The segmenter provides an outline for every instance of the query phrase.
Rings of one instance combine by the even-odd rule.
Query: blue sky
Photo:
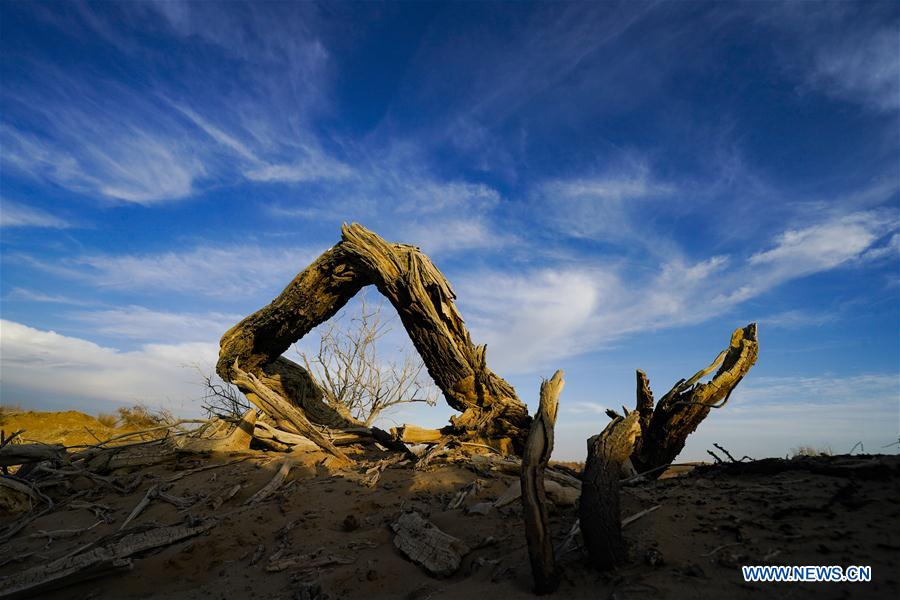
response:
[[[705,3],[701,2],[396,4],[151,2],[87,3],[3,3],[0,7],[0,201],[3,403],[101,412],[137,400],[187,414],[198,410],[199,378],[186,364],[212,365],[222,331],[268,301],[301,269],[338,239],[341,221],[358,221],[390,240],[420,245],[450,279],[475,342],[488,343],[488,361],[534,409],[540,379],[563,367],[568,375],[559,416],[556,457],[581,459],[586,438],[604,427],[603,409],[634,403],[634,368],[646,369],[657,397],[707,364],[726,344],[733,327],[760,321],[761,359],[724,409],[714,412],[690,441],[682,458],[703,458],[714,440],[749,456],[782,455],[798,445],[829,446],[842,453],[859,440],[872,452],[897,439],[900,428],[900,7],[894,2]],[[386,420],[441,426],[451,411],[442,404],[401,410]]]

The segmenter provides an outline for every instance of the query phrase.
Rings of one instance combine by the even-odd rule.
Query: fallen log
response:
[[[35,443],[33,444],[8,444],[0,448],[0,467],[5,467],[56,459],[65,454],[66,450],[65,446]]]
[[[558,408],[559,396],[564,386],[563,374],[562,370],[557,370],[551,379],[542,381],[540,392],[539,409],[533,420],[525,445],[521,465],[521,490],[526,539],[536,593],[543,594],[555,591],[559,583],[559,573],[556,566],[549,521],[546,493],[544,487],[544,472],[553,449],[554,441],[554,429]]]
[[[372,284],[392,303],[429,372],[450,406],[463,413],[450,421],[459,436],[485,439],[502,453],[520,452],[531,418],[510,385],[487,368],[485,346],[474,346],[454,302],[455,296],[446,278],[416,246],[389,243],[357,223],[342,227],[342,239],[297,276],[270,304],[244,319],[223,335],[216,372],[226,381],[234,383],[254,403],[275,419],[278,429],[291,429],[304,420],[333,429],[362,425],[348,413],[323,401],[323,393],[306,370],[281,356],[294,343],[319,324],[334,316],[362,287]]]
[[[196,435],[184,436],[176,439],[173,445],[176,450],[186,452],[226,452],[248,450],[254,433],[258,412],[254,409],[249,409],[236,424],[220,419],[215,419],[200,430]]]
[[[409,424],[405,424],[399,427],[390,428],[391,437],[398,442],[413,444],[434,443],[440,441],[444,434],[441,430],[425,428]]]

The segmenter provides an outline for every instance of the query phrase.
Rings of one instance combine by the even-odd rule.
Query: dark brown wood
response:
[[[521,483],[523,514],[527,544],[536,593],[540,594],[551,593],[557,589],[559,582],[559,574],[556,564],[548,512],[548,502],[544,482],[544,472],[552,453],[554,442],[554,429],[558,408],[559,396],[564,386],[563,371],[557,370],[551,379],[542,381],[540,392],[540,403],[525,444],[521,466]]]
[[[582,492],[579,504],[579,515],[581,530],[592,565],[599,570],[607,570],[625,561],[627,552],[622,532],[619,491],[623,465],[631,453],[636,439],[640,432],[639,412],[633,411],[625,417],[619,416],[612,420],[602,432],[587,441],[587,457],[582,478]]]
[[[456,435],[487,443],[504,453],[520,452],[531,421],[526,409],[510,385],[487,368],[485,346],[474,346],[454,302],[455,296],[446,278],[416,246],[389,243],[359,224],[344,225],[341,240],[297,276],[272,303],[239,322],[222,337],[217,371],[224,380],[235,383],[248,398],[272,417],[280,429],[295,431],[300,412],[313,424],[336,429],[361,425],[345,411],[324,402],[322,392],[305,369],[280,355],[318,324],[330,318],[365,285],[373,285],[391,302],[435,383],[442,391],[449,405],[462,413],[450,420]],[[268,397],[263,388],[284,400],[276,407]],[[241,371],[256,378],[260,383],[249,386]],[[268,413],[267,408],[276,408],[275,414]]]
[[[65,447],[61,445],[35,444],[8,444],[0,449],[0,466],[11,466],[34,462],[38,462],[58,458],[66,453]]]

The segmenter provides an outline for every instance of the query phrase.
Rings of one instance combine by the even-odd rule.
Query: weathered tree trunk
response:
[[[648,379],[643,371],[636,372],[636,409],[622,416],[608,410],[613,419],[600,434],[588,439],[588,454],[582,478],[582,491],[579,508],[580,525],[591,560],[597,569],[606,570],[626,560],[626,549],[621,527],[619,488],[625,465],[656,478],[664,471],[660,467],[670,464],[682,450],[688,437],[713,408],[725,405],[733,390],[754,364],[758,354],[757,327],[754,323],[733,332],[729,348],[719,354],[713,363],[689,379],[678,382],[655,406]],[[708,383],[698,382],[718,367],[718,371]]]
[[[356,223],[342,228],[342,239],[297,276],[272,303],[237,323],[221,340],[217,373],[225,380],[236,384],[260,409],[277,408],[276,414],[269,413],[279,428],[307,435],[298,429],[299,412],[312,424],[333,428],[360,426],[345,410],[325,404],[322,392],[304,368],[280,356],[289,346],[335,314],[365,285],[374,285],[392,303],[429,372],[451,406],[463,413],[451,420],[455,434],[487,441],[502,452],[520,452],[530,420],[525,407],[509,384],[486,367],[484,346],[474,346],[454,303],[455,296],[446,278],[416,246],[389,243]],[[283,400],[276,408],[271,394]]]
[[[680,381],[653,406],[653,397],[646,375],[641,371],[637,371],[637,396],[636,411],[639,415],[641,432],[630,460],[638,472],[646,472],[671,463],[683,449],[686,441],[712,409],[724,406],[734,389],[755,363],[758,355],[758,338],[757,325],[752,323],[734,331],[728,348],[720,353],[712,363],[689,379]],[[718,367],[718,371],[707,384],[698,382]],[[658,477],[664,471],[658,470],[652,475]]]
[[[526,538],[531,566],[535,584],[535,590],[538,594],[551,593],[557,589],[559,582],[559,574],[556,566],[547,506],[547,498],[544,483],[544,472],[552,452],[554,443],[554,429],[557,413],[559,396],[564,386],[563,372],[558,369],[550,380],[545,380],[541,383],[539,408],[532,423],[524,448],[521,471],[521,481],[522,499]]]
[[[622,533],[619,491],[623,465],[631,453],[636,439],[640,432],[638,411],[633,411],[625,417],[615,417],[601,433],[588,439],[587,444],[588,453],[582,478],[582,490],[579,506],[580,527],[591,562],[598,570],[606,570],[625,561],[627,551]]]

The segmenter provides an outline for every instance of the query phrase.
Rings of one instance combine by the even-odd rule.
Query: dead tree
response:
[[[627,464],[649,477],[658,477],[683,449],[687,438],[698,426],[711,410],[724,405],[737,385],[755,363],[758,353],[757,325],[753,323],[734,332],[729,347],[718,355],[713,363],[687,380],[681,380],[655,404],[646,374],[637,370],[636,409],[622,416],[608,410],[613,419],[602,432],[588,440],[588,453],[582,481],[579,515],[584,539],[592,562],[598,569],[605,570],[626,560],[626,547],[622,536],[619,500],[619,483]],[[700,383],[701,379],[719,367],[710,382]]]
[[[658,477],[663,471],[659,468],[671,463],[683,449],[688,436],[695,431],[712,409],[724,406],[734,389],[755,363],[758,355],[758,335],[756,322],[737,329],[733,332],[729,347],[722,351],[710,365],[687,380],[681,380],[654,405],[648,379],[643,371],[637,370],[637,391],[636,410],[640,427],[640,435],[630,456],[631,462],[637,472],[646,472],[655,469],[654,476]],[[699,381],[718,368],[716,373],[707,384]]]
[[[599,570],[606,570],[623,562],[627,556],[627,551],[622,533],[619,491],[623,463],[628,459],[640,430],[637,411],[633,411],[626,417],[616,416],[601,433],[587,440],[587,457],[582,477],[582,491],[579,503],[579,516],[581,530],[592,565]]]
[[[545,380],[541,383],[539,408],[532,423],[523,454],[521,472],[521,489],[526,538],[536,592],[540,594],[555,592],[559,582],[559,574],[556,566],[544,484],[544,472],[553,449],[554,441],[554,429],[558,407],[558,399],[564,385],[562,370],[557,370],[550,380]]]
[[[342,239],[305,269],[268,305],[243,320],[223,335],[216,372],[226,381],[235,383],[246,396],[274,419],[279,428],[306,435],[312,428],[358,429],[362,424],[346,411],[325,404],[321,390],[305,369],[280,355],[317,325],[334,316],[363,286],[373,285],[391,302],[435,383],[442,391],[449,405],[463,414],[452,418],[447,434],[478,440],[506,453],[520,452],[531,420],[525,407],[509,384],[486,367],[485,346],[475,346],[454,303],[455,295],[445,277],[416,246],[389,243],[359,224],[342,227]]]

